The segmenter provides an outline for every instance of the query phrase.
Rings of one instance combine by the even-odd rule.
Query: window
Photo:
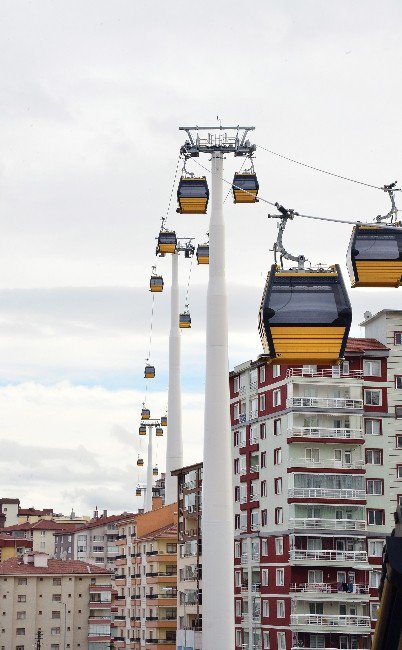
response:
[[[267,510],[265,509],[261,511],[261,524],[262,526],[266,526],[267,524]]]
[[[60,650],[60,648],[59,644],[51,644],[50,649],[51,650]]]
[[[275,478],[274,480],[274,484],[275,494],[282,494],[282,478]]]
[[[397,465],[397,478],[402,478],[402,465]]]
[[[61,628],[59,627],[54,627],[52,628],[51,629],[51,635],[60,635],[61,631]]]
[[[283,523],[283,509],[279,507],[277,508],[275,508],[275,522],[277,525]]]
[[[240,587],[242,583],[241,580],[241,571],[235,571],[235,585],[236,587]]]
[[[239,460],[237,457],[234,461],[234,473],[235,475],[239,474]]]
[[[273,406],[276,407],[280,406],[281,402],[281,389],[277,389],[273,391]]]
[[[379,607],[379,603],[370,603],[370,615],[372,620],[377,620],[377,615]]]
[[[397,435],[396,438],[396,448],[398,449],[402,449],[402,435]]]
[[[26,619],[26,611],[17,611],[16,616],[17,620],[22,620]]]
[[[235,641],[236,647],[242,647],[242,631],[238,629],[237,628],[235,637],[236,635]]]
[[[402,345],[402,332],[395,332],[394,335],[394,344],[397,345]]]
[[[384,510],[378,509],[367,509],[367,519],[368,525],[383,525],[385,516],[384,515]]]
[[[366,464],[378,465],[382,465],[382,450],[380,449],[366,449]]]
[[[18,595],[17,598],[17,602],[22,603],[22,602],[26,602],[26,595]]]
[[[277,568],[276,571],[276,586],[284,586],[284,568]]]
[[[27,585],[27,578],[19,578],[18,581],[18,585],[23,586]]]
[[[380,584],[381,576],[381,571],[375,570],[369,572],[369,586],[372,588],[378,588]]]
[[[25,635],[25,628],[17,628],[16,631],[16,635]]]
[[[269,601],[267,600],[263,600],[262,605],[262,616],[265,617],[269,617]]]
[[[368,555],[372,557],[382,557],[383,548],[385,543],[381,540],[369,540],[368,543]]]
[[[283,537],[277,537],[275,540],[275,550],[277,555],[283,555],[284,550],[283,541]]]
[[[319,463],[320,459],[320,452],[319,448],[306,448],[305,453],[306,462],[307,461],[314,463]]]
[[[270,632],[268,631],[263,631],[263,649],[266,650],[270,650],[271,646],[270,645]]]
[[[350,369],[350,365],[349,361],[344,361],[342,365],[342,374],[345,375],[349,375]]]
[[[266,423],[261,423],[260,426],[260,438],[262,439],[266,439]]]
[[[381,390],[375,389],[365,389],[364,392],[364,403],[365,405],[374,406],[380,406],[382,403],[382,394]]]
[[[278,600],[277,603],[277,618],[284,618],[285,616],[285,602],[282,600]]]
[[[251,528],[254,530],[258,528],[259,526],[259,510],[257,509],[253,509],[251,512]]]
[[[236,617],[240,617],[242,613],[242,601],[240,600],[236,600],[235,605],[235,613]]]
[[[402,376],[396,376],[395,379],[395,388],[398,389],[402,389]]]
[[[239,486],[235,486],[235,502],[239,502],[240,500],[240,488]]]
[[[261,481],[261,487],[260,491],[261,493],[261,497],[266,497],[267,495],[267,484],[266,480],[262,480],[264,481]]]
[[[365,376],[377,376],[377,377],[381,375],[381,362],[378,360],[364,360],[363,363],[363,371]]]
[[[259,377],[260,383],[264,383],[265,381],[265,365],[261,365],[259,369]]]
[[[381,420],[375,419],[365,419],[365,434],[368,435],[381,435]]]
[[[261,572],[261,578],[262,586],[268,586],[269,580],[269,576],[268,569],[262,569]]]
[[[274,422],[274,435],[280,435],[281,433],[281,419],[275,419]]]
[[[235,542],[235,558],[240,558],[241,556],[241,543],[239,542]]]
[[[265,451],[261,453],[261,468],[266,468],[266,457],[267,455]]]
[[[52,611],[52,615],[51,618],[54,619],[60,619],[60,611]]]
[[[401,419],[402,417],[402,405],[396,405],[395,408],[395,418],[397,419]]]
[[[382,495],[383,493],[383,481],[380,479],[367,479],[366,482],[366,490],[367,494],[374,495]]]
[[[286,637],[285,632],[277,632],[277,646],[278,650],[286,650]]]
[[[279,364],[274,364],[272,367],[273,378],[277,378],[280,377],[281,373],[281,368]]]
[[[261,554],[265,556],[268,556],[268,540],[266,539],[262,539],[261,544]]]
[[[308,583],[311,584],[322,584],[323,582],[323,572],[324,571],[320,570],[310,569],[312,570],[308,570]]]
[[[238,393],[239,391],[239,376],[235,376],[233,382],[233,389],[235,393]]]
[[[53,583],[52,581],[53,586],[61,586],[61,578],[53,578]]]
[[[278,448],[274,449],[274,464],[277,465],[281,464],[282,462],[282,450],[281,448]]]
[[[52,601],[60,602],[61,600],[61,594],[53,594],[52,597]]]
[[[264,411],[266,406],[265,405],[265,394],[261,394],[259,397],[259,407],[260,411]]]

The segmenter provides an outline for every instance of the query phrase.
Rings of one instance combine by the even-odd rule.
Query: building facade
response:
[[[172,475],[177,476],[178,482],[178,522],[177,589],[178,593],[177,604],[177,650],[201,650],[202,646],[202,535],[201,528],[202,506],[202,463],[199,463],[173,471]]]
[[[111,610],[111,591],[110,574],[105,570],[82,562],[53,560],[43,553],[31,553],[24,555],[23,562],[14,557],[0,564],[0,600],[2,604],[2,613],[0,633],[0,650],[29,650],[36,646],[36,636],[40,629],[42,633],[42,647],[51,650],[110,650]]]
[[[1,532],[10,536],[16,539],[26,539],[32,541],[32,547],[33,551],[42,552],[47,554],[54,559],[56,555],[55,533],[62,533],[70,536],[75,530],[77,526],[73,523],[61,523],[50,520],[40,520],[34,523],[27,522],[13,526],[4,527]]]
[[[20,503],[20,500],[15,498],[0,498],[0,527],[8,526],[12,526],[19,523],[18,519],[18,515]]]
[[[271,364],[264,356],[236,367],[230,377],[235,513],[235,578],[236,648],[282,650],[301,648],[369,648],[377,611],[382,549],[385,535],[392,527],[394,504],[389,503],[390,483],[389,468],[396,461],[389,455],[389,438],[395,439],[395,415],[389,412],[387,370],[389,346],[377,340],[350,338],[344,362],[334,367],[306,366],[299,368]]]

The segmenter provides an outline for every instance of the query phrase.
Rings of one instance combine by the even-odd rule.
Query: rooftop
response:
[[[11,533],[15,531],[42,530],[63,530],[70,531],[76,528],[81,528],[74,523],[64,522],[59,522],[51,520],[40,520],[34,523],[26,522],[22,523],[11,526],[7,526],[0,530],[1,533]]]
[[[371,350],[388,351],[389,348],[375,339],[367,338],[359,338],[349,337],[346,347],[345,353],[362,352]]]
[[[10,558],[0,564],[0,575],[85,575],[92,574],[96,575],[101,574],[111,575],[111,572],[97,566],[84,562],[76,560],[57,560],[49,559],[46,566],[35,566],[32,564],[26,564],[17,558]]]
[[[135,513],[129,513],[125,512],[117,515],[104,516],[100,516],[96,519],[92,519],[89,523],[82,525],[78,527],[80,531],[94,528],[106,525],[110,523],[116,523],[125,519],[135,517]]]
[[[161,528],[143,535],[138,539],[145,540],[150,540],[177,537],[177,524],[171,524]]]

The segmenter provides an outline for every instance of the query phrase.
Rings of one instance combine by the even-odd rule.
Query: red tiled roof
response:
[[[53,515],[53,509],[36,509],[32,507],[24,509],[19,508],[18,512],[18,516],[29,516],[31,515],[36,516]]]
[[[177,524],[171,524],[154,531],[152,531],[140,537],[141,540],[152,539],[162,538],[174,536],[175,538],[177,535]]]
[[[88,563],[76,560],[58,560],[48,559],[48,567],[35,567],[32,563],[28,564],[24,564],[17,558],[10,558],[0,564],[0,575],[41,575],[45,574],[72,575],[104,574],[109,575],[113,573],[102,568]]]
[[[70,531],[74,528],[79,528],[76,523],[62,522],[58,522],[51,520],[40,520],[33,523],[26,522],[12,526],[4,527],[0,532],[6,533],[14,531],[25,530],[63,530]]]
[[[358,352],[363,352],[367,350],[377,350],[386,351],[390,349],[376,339],[366,338],[356,338],[350,337],[347,342],[345,353]]]
[[[105,517],[100,517],[96,519],[91,520],[89,523],[79,527],[81,530],[85,530],[90,529],[112,523],[127,519],[129,517],[133,517],[136,515],[133,513],[126,513],[128,512],[116,515],[112,515]]]

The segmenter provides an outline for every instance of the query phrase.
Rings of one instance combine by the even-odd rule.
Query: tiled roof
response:
[[[345,353],[358,352],[363,352],[367,350],[374,350],[385,351],[389,350],[389,348],[375,339],[367,338],[356,338],[350,337],[347,342]]]
[[[79,527],[81,531],[94,528],[116,522],[127,519],[129,517],[135,517],[134,513],[128,513],[126,512],[121,514],[116,515],[112,515],[105,517],[100,517],[96,519],[90,521],[89,523]]]
[[[12,526],[4,527],[0,532],[6,533],[15,531],[42,530],[63,530],[70,531],[73,529],[77,528],[77,525],[72,522],[71,523],[57,522],[50,520],[40,520],[33,523],[26,522]]]
[[[21,516],[32,516],[30,515],[36,516],[53,515],[53,509],[41,509],[43,510],[32,508],[34,507],[29,507],[31,508],[21,509],[21,507],[18,511],[18,515]]]
[[[56,574],[61,575],[79,575],[98,574],[111,575],[112,572],[100,567],[84,562],[76,560],[56,560],[48,559],[48,567],[35,567],[32,563],[26,564],[22,563],[20,559],[16,558],[10,558],[0,564],[0,575],[42,575],[47,574],[52,575]]]
[[[177,537],[177,524],[171,524],[154,531],[152,531],[144,535],[139,539],[143,540],[150,539],[155,539],[169,537],[173,537],[171,536]]]

